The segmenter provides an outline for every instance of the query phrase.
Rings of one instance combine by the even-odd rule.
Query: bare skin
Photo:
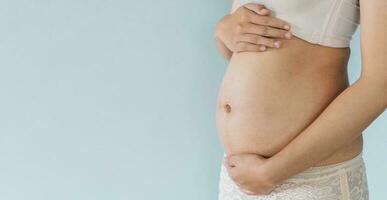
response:
[[[349,85],[348,83],[346,67],[350,52],[350,48],[331,48],[311,43],[294,36],[290,40],[281,39],[281,48],[268,48],[264,51],[248,51],[234,52],[222,82],[218,95],[216,114],[216,121],[219,134],[227,155],[246,153],[254,153],[266,157],[272,156],[278,152],[317,117],[329,103]],[[342,149],[333,156],[315,165],[324,165],[343,161],[355,156],[362,150],[362,140],[360,136],[356,141]]]
[[[293,40],[285,41],[281,49],[269,49],[265,52],[250,52],[234,53],[224,77],[219,91],[216,117],[218,129],[227,154],[254,153],[267,157],[273,156],[315,119],[332,100],[348,86],[348,81],[346,73],[346,67],[350,49],[333,49],[310,44],[294,36]],[[319,164],[324,164],[338,162],[351,157],[359,153],[361,149],[361,142],[353,143],[358,147],[348,147],[333,157]],[[322,61],[321,57],[329,57]]]
[[[255,153],[265,157],[270,157],[278,152],[314,120],[334,98],[349,86],[346,71],[346,67],[350,49],[336,49],[310,44],[294,36],[293,40],[284,41],[281,49],[269,49],[265,52],[250,52],[234,53],[224,77],[219,92],[216,113],[217,127],[227,155],[246,153]],[[329,158],[316,164],[316,166],[330,164],[349,159],[357,155],[362,149],[362,139],[359,135],[358,139]],[[330,59],[320,59],[325,57]],[[297,55],[305,55],[301,57]]]
[[[281,49],[273,49],[269,48],[264,52],[247,52],[233,53],[222,83],[219,92],[216,117],[220,138],[225,148],[226,154],[231,155],[227,161],[228,169],[236,182],[247,194],[264,194],[269,192],[274,186],[293,174],[300,172],[311,166],[318,166],[336,163],[351,159],[362,151],[362,131],[379,115],[387,108],[387,79],[386,40],[383,36],[386,32],[387,5],[386,1],[372,0],[362,2],[361,15],[362,27],[367,27],[361,31],[362,55],[362,74],[360,79],[354,84],[349,87],[346,68],[350,52],[349,48],[331,48],[309,43],[295,36],[290,40],[284,40]]]

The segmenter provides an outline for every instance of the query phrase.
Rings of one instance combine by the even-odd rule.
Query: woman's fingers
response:
[[[271,11],[264,6],[265,5],[254,3],[247,3],[249,4],[245,4],[244,7],[256,13],[256,14],[263,15],[268,15]]]
[[[291,34],[290,32],[280,29],[275,28],[268,26],[260,25],[249,23],[241,25],[240,24],[237,28],[238,33],[241,34],[246,34],[244,33],[252,34],[256,34],[267,37],[280,38],[286,39],[290,39],[292,35]]]
[[[273,17],[271,16],[267,16],[259,15],[254,12],[253,12],[250,10],[247,15],[247,20],[252,23],[261,25],[265,26],[269,26],[277,28],[286,30],[290,30],[290,24],[287,22],[278,18]]]
[[[265,51],[267,48],[274,47],[280,48],[282,41],[273,39],[291,39],[292,36],[290,32],[290,24],[287,22],[269,15],[271,11],[261,4],[253,3],[248,3],[242,6],[241,6],[230,15],[223,17],[221,21],[218,23],[216,31],[216,37],[220,39],[226,46],[229,49],[233,52],[254,51],[259,51],[257,52]]]
[[[266,50],[266,46],[262,45],[259,45],[246,42],[238,42],[236,45],[236,47],[235,52],[239,52],[252,51],[256,52],[259,51],[264,51]]]
[[[263,45],[274,48],[278,48],[282,45],[281,44],[280,40],[269,38],[254,34],[242,34],[237,37],[237,42],[246,42],[258,45]]]

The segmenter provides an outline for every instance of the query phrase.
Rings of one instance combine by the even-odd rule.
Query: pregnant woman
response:
[[[364,162],[362,156],[363,140],[362,131],[387,108],[387,0],[257,0],[240,2],[234,1],[231,14],[222,18],[217,25],[215,34],[218,48],[230,62],[222,81],[218,95],[216,113],[216,126],[225,151],[220,175],[219,200],[267,199],[272,200],[306,200],[313,199],[330,200],[369,199],[368,188]],[[360,35],[361,45],[362,69],[360,78],[350,85],[347,74],[347,66],[350,53],[349,45],[352,35],[361,23]]]

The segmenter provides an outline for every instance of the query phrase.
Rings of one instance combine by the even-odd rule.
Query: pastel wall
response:
[[[229,10],[230,1],[177,1],[135,1],[69,0],[65,1],[51,0],[18,1],[4,0],[0,2],[0,111],[0,199],[9,200],[108,200],[156,200],[213,200],[217,198],[217,188],[222,150],[215,128],[215,102],[218,88],[227,64],[216,50],[213,37],[213,31],[216,21]],[[386,113],[366,131],[365,157],[373,199],[387,199],[385,188],[387,161],[385,154],[387,148]],[[359,76],[359,47],[354,43],[351,61],[351,78]]]

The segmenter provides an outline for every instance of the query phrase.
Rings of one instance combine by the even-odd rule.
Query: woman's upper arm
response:
[[[371,80],[376,83],[381,83],[382,87],[387,88],[387,0],[360,0],[360,44],[361,48],[362,70],[361,77],[362,79]]]

